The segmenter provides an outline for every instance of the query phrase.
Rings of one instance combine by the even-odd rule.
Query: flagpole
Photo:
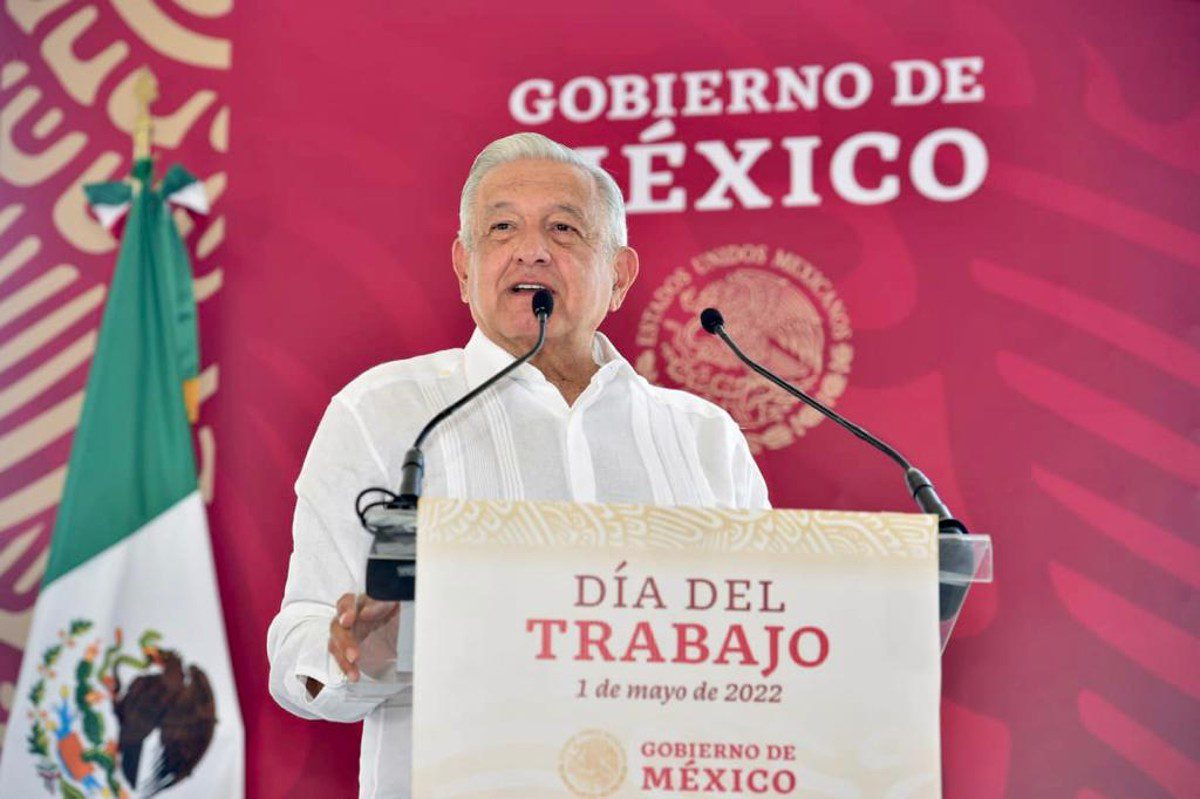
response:
[[[137,109],[133,129],[133,157],[134,161],[144,158],[150,158],[153,132],[153,119],[150,112],[150,106],[158,97],[158,80],[149,67],[142,67],[134,84],[134,94],[137,105]]]
[[[139,72],[134,84],[134,95],[137,106],[132,134],[133,142],[133,160],[135,164],[140,160],[152,158],[153,120],[150,107],[159,97],[159,86],[157,78],[149,67],[143,67]],[[188,420],[194,425],[198,420],[200,395],[199,377],[192,377],[184,380],[183,385],[184,402]],[[136,194],[144,187],[141,180],[133,179],[133,190]],[[144,180],[149,181],[155,180],[151,169]]]

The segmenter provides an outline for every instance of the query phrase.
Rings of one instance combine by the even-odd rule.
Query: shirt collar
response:
[[[487,337],[480,329],[476,327],[464,350],[465,375],[470,388],[474,388],[514,361],[514,356]],[[596,332],[593,339],[592,354],[600,369],[592,379],[610,380],[618,374],[635,374],[632,367],[604,334]],[[548,383],[541,371],[527,362],[512,372],[509,377],[523,381]]]

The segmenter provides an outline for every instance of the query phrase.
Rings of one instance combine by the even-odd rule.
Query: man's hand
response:
[[[349,681],[356,682],[360,677],[363,653],[363,641],[374,631],[388,623],[398,623],[399,603],[374,600],[363,594],[357,595],[348,593],[341,596],[336,604],[337,614],[331,623],[328,649]],[[312,683],[317,682],[310,679],[308,687],[310,694],[315,697],[322,687],[318,684],[315,690]],[[394,636],[392,636],[392,650],[394,653]]]

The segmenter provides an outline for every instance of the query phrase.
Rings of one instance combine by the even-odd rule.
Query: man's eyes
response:
[[[554,222],[549,225],[550,230],[557,234],[579,234],[579,229],[575,226],[566,222]],[[501,233],[514,231],[517,227],[516,223],[508,221],[499,221],[489,225],[488,232]]]

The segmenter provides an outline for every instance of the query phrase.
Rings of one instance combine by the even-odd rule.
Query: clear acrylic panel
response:
[[[355,624],[355,632],[360,641],[360,654],[358,662],[360,676],[358,680],[347,684],[347,690],[351,695],[366,698],[385,698],[393,696],[411,686],[415,617],[414,602],[406,601],[397,603],[377,603],[381,616],[381,620],[366,620]],[[392,606],[398,606],[398,612],[388,612]]]
[[[940,648],[944,652],[965,601],[970,585],[976,583],[991,583],[993,579],[993,555],[991,537],[987,535],[971,534],[944,533],[939,535],[939,594],[942,611],[940,622]]]

